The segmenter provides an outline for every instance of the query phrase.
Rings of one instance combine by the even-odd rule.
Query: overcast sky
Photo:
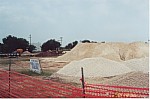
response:
[[[147,0],[0,0],[0,40],[6,36],[11,35],[29,40],[29,35],[32,34],[32,42],[39,42],[43,43],[52,38],[58,40],[63,36],[63,45],[65,45],[76,40],[78,41],[82,40],[87,39],[95,41],[122,41],[126,42],[137,41],[148,41],[149,19],[149,5],[148,7],[149,1]]]

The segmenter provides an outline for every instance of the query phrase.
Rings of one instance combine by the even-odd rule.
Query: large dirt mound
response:
[[[108,59],[101,57],[97,57],[93,58],[87,58],[77,61],[73,61],[68,64],[58,71],[57,73],[60,74],[68,76],[81,77],[81,67],[85,68],[84,69],[85,78],[86,77],[107,77],[114,76],[122,74],[127,73],[134,71],[138,72],[139,71],[144,73],[148,73],[149,71],[149,59],[148,57],[137,59],[132,59],[127,61],[121,62],[119,62]]]
[[[57,58],[57,61],[67,61],[80,60],[86,58],[95,57],[99,57],[99,56],[109,59],[117,61],[122,61],[123,59],[123,61],[135,58],[139,58],[144,57],[149,55],[149,49],[148,51],[149,47],[148,44],[147,44],[143,42],[124,43],[122,42],[112,42],[114,43],[109,42],[107,43],[80,43],[74,48],[69,52],[65,54],[64,55]]]
[[[125,73],[132,72],[132,70],[130,68],[119,62],[114,61],[100,57],[96,57],[98,58],[86,58],[82,60],[76,61],[74,61],[65,66],[56,73],[68,76],[81,77],[81,67],[85,68],[84,69],[84,73],[85,77],[106,77],[118,75]]]

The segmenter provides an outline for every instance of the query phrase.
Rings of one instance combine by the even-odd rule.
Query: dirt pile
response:
[[[113,60],[118,61],[122,61],[123,59],[123,61],[135,58],[139,58],[144,57],[149,55],[149,51],[148,48],[149,50],[148,44],[147,44],[143,42],[124,43],[122,42],[112,42],[114,43],[109,42],[107,43],[80,43],[74,48],[69,52],[65,54],[64,55],[57,58],[57,61],[67,61],[80,60],[85,58],[96,57],[102,57]]]
[[[120,49],[119,55],[121,56],[122,60],[128,60],[136,58],[148,57],[149,55],[149,45],[147,43],[141,42],[132,42],[134,43],[129,43],[127,47],[122,49]]]
[[[144,73],[148,73],[149,71],[149,59],[148,57],[136,59],[132,59],[127,61],[119,62],[118,62],[108,59],[101,57],[96,57],[92,58],[87,58],[77,61],[73,61],[68,64],[61,69],[56,73],[61,74],[68,76],[81,77],[81,67],[85,68],[84,69],[85,78],[86,77],[106,77],[118,75],[134,71],[138,72],[139,71],[143,72]]]
[[[101,57],[96,57],[94,58],[87,58],[77,61],[73,61],[68,64],[61,69],[52,76],[55,77],[59,77],[68,81],[71,82],[82,83],[78,80],[81,78],[81,67],[85,68],[84,69],[84,71],[85,81],[88,83],[105,84],[118,85],[123,86],[142,87],[147,87],[149,82],[148,74],[149,70],[149,59],[148,57],[133,59],[127,61],[119,62],[118,62]]]
[[[123,86],[128,86],[137,87],[141,88],[139,87],[144,88],[148,88],[149,86],[149,74],[148,73],[138,72],[131,72],[129,73],[117,76],[108,80],[102,81],[104,82],[100,82],[98,83],[112,85]]]
[[[139,87],[143,87],[148,88],[149,84],[149,73],[148,75],[149,69],[149,44],[142,42],[125,43],[117,42],[110,42],[106,43],[80,43],[74,48],[69,52],[57,58],[56,61],[69,61],[70,63],[65,66],[52,76],[56,76],[61,78],[66,79],[71,82],[82,83],[78,80],[81,78],[81,66],[82,68],[83,66],[84,70],[85,79],[87,83],[106,84],[113,85],[126,86]]]
[[[68,76],[81,77],[81,67],[85,68],[84,69],[84,73],[85,77],[106,77],[118,75],[125,73],[132,72],[132,70],[128,67],[121,63],[107,59],[101,57],[98,57],[94,58],[86,58],[82,60],[77,61],[73,61],[65,66],[56,73]]]
[[[146,57],[138,59],[133,59],[122,62],[123,63],[128,67],[134,71],[141,71],[145,73],[148,73],[149,71],[149,57]]]

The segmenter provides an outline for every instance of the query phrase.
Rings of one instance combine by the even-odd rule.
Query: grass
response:
[[[30,58],[22,58],[24,59],[20,59],[20,61],[30,61]]]
[[[29,70],[23,70],[21,71],[20,72],[20,73],[25,74],[31,76],[51,76],[54,72],[55,71],[45,70],[40,74],[37,73]]]
[[[12,65],[11,64],[11,69],[17,72],[31,76],[47,76],[45,77],[50,76],[55,72],[57,71],[51,70],[45,70],[47,69],[43,70],[44,71],[40,74],[39,74],[35,72],[31,71],[27,68],[25,66],[24,68],[18,67],[20,68],[17,67],[16,66],[15,62],[18,61],[28,61],[29,63],[30,59],[31,58],[21,58],[15,59],[17,58],[12,58],[11,63],[12,64],[14,65]],[[4,59],[0,59],[0,68],[2,68],[8,70],[10,62],[9,58],[2,58]],[[14,67],[12,66],[14,66],[16,67]]]
[[[10,61],[8,60],[0,60],[0,64],[5,65],[6,65],[10,64]],[[11,61],[11,64],[15,64],[14,63],[14,61]]]

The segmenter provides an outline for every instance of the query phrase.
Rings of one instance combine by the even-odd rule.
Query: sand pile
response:
[[[147,57],[138,59],[133,59],[126,61],[122,62],[118,62],[101,57],[97,57],[93,58],[86,58],[78,61],[74,61],[65,66],[61,69],[54,75],[51,77],[59,77],[68,81],[71,82],[82,83],[78,80],[81,78],[81,67],[85,68],[84,69],[85,81],[88,83],[103,84],[116,85],[123,86],[142,87],[148,88],[149,82],[149,73],[148,75],[149,67],[149,58]]]
[[[100,82],[98,83],[111,85],[124,86],[130,86],[135,87],[148,88],[149,86],[149,74],[148,73],[138,72],[131,72],[129,73],[117,76],[113,78]]]
[[[132,72],[132,70],[128,67],[121,63],[107,59],[101,57],[98,57],[94,58],[86,58],[82,60],[76,61],[74,61],[65,66],[56,73],[68,76],[81,77],[81,67],[85,68],[84,69],[84,73],[85,77],[106,77],[118,75],[130,72]]]
[[[117,57],[114,59],[119,60],[120,60],[119,55],[117,55],[115,49],[112,48],[114,47],[110,47],[114,45],[105,43],[79,43],[78,45],[69,52],[65,54],[62,56],[58,57],[58,59],[56,60],[61,61],[69,61],[78,60],[86,58],[95,57],[101,56],[105,56],[107,57],[108,53],[111,57],[112,55]],[[117,49],[116,46],[115,48]],[[118,50],[119,52],[119,49]]]
[[[127,61],[121,62],[123,63],[128,67],[134,71],[141,71],[145,73],[148,73],[149,71],[149,57],[143,57],[145,58],[136,59],[132,59]]]
[[[148,57],[137,59],[133,59],[126,61],[122,62],[118,62],[101,57],[96,57],[92,58],[87,58],[77,61],[73,61],[68,64],[58,71],[57,73],[60,74],[68,76],[81,77],[81,67],[85,68],[84,69],[85,78],[86,77],[107,77],[114,76],[122,74],[127,73],[134,71],[140,71],[144,73],[148,73],[149,71],[149,59]]]
[[[80,60],[85,58],[96,57],[102,57],[113,60],[118,61],[127,60],[135,58],[139,58],[144,57],[149,55],[148,44],[146,44],[143,42],[124,43],[120,42],[112,42],[114,43],[109,42],[107,43],[80,43],[69,52],[65,54],[62,56],[58,57],[56,61],[67,61]]]
[[[148,57],[149,55],[149,45],[147,43],[141,42],[132,42],[134,43],[129,43],[127,47],[122,49],[120,49],[120,53],[119,53],[122,59],[124,60],[128,60],[136,58]]]

